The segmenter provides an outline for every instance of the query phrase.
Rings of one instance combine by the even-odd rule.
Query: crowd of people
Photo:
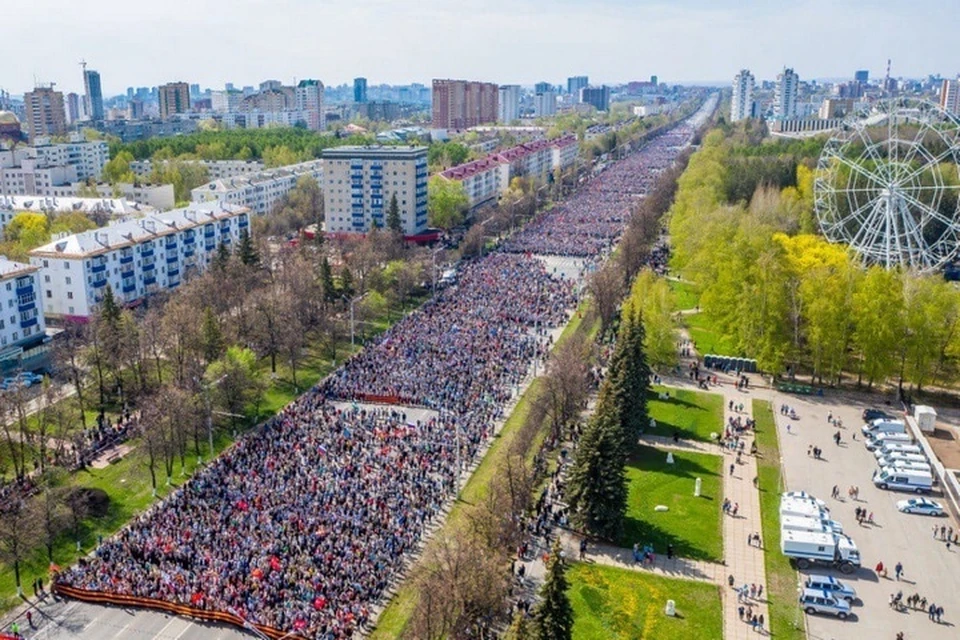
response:
[[[58,584],[94,591],[129,595],[237,615],[253,623],[322,640],[349,639],[363,625],[411,550],[418,545],[426,526],[452,494],[462,463],[476,454],[534,359],[549,348],[548,330],[564,323],[576,302],[574,283],[549,274],[541,261],[513,248],[463,265],[457,282],[379,337],[317,387],[306,393],[257,431],[244,438],[183,487],[98,548],[93,557],[57,575]],[[631,180],[644,179],[643,158],[652,163],[651,154],[641,152],[624,161],[633,172],[623,175],[616,165],[591,185],[593,195],[584,201],[598,207]],[[575,225],[570,230],[547,236],[537,253],[565,253],[589,231]],[[429,408],[432,419],[412,420],[394,406],[371,410],[332,401],[380,401]],[[628,202],[624,205],[603,215],[622,229]],[[618,232],[611,225],[603,242],[611,242]],[[602,185],[612,177],[622,180],[619,187]]]

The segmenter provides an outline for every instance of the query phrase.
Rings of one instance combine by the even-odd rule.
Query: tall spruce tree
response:
[[[324,257],[321,262],[320,267],[320,281],[323,297],[325,302],[331,302],[336,299],[337,295],[332,273],[332,269],[328,259]]]
[[[389,230],[397,234],[402,234],[402,223],[400,215],[399,206],[396,193],[394,192],[390,201],[386,223]]]
[[[345,264],[340,274],[340,295],[345,298],[351,298],[354,294],[354,285],[352,273],[348,267]]]
[[[571,470],[567,498],[576,522],[590,531],[606,539],[614,540],[620,535],[626,510],[627,494],[625,467],[627,455],[620,414],[619,400],[622,395],[622,379],[611,371],[604,382],[595,413],[584,431]]]
[[[617,400],[619,408],[621,426],[625,444],[629,453],[648,421],[647,404],[650,392],[650,370],[647,364],[644,347],[645,333],[641,314],[639,310],[628,304],[624,308],[621,318],[617,341],[608,370],[610,376],[618,379],[621,383],[618,389],[620,396]]]
[[[567,594],[568,584],[565,575],[565,565],[560,553],[559,540],[553,546],[547,568],[547,575],[540,592],[541,600],[533,613],[533,626],[537,640],[571,640],[574,618],[573,609]]]
[[[255,267],[260,265],[260,256],[248,232],[243,231],[240,236],[240,240],[237,251],[237,255],[243,265]]]
[[[230,258],[230,252],[225,243],[221,242],[218,246],[216,255],[214,259],[214,268],[218,271],[223,272],[228,266]]]

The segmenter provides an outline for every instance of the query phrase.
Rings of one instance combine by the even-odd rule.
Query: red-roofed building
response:
[[[444,178],[461,182],[470,201],[471,209],[496,200],[502,192],[506,190],[509,185],[510,173],[510,165],[497,155],[491,155],[484,158],[453,167],[439,174]]]

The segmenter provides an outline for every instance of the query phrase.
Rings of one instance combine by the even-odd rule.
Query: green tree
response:
[[[92,220],[80,211],[68,212],[57,215],[50,226],[50,234],[63,233],[75,234],[94,229],[98,227],[97,223]]]
[[[226,412],[232,414],[231,421],[235,426],[239,416],[244,415],[247,405],[254,400],[262,390],[262,376],[257,366],[257,355],[250,349],[234,345],[228,348],[222,357],[208,366],[205,376],[206,380],[213,388],[217,401]]]
[[[225,343],[219,323],[211,307],[205,307],[201,324],[200,336],[201,344],[201,352],[206,363],[211,363],[218,359],[223,353],[225,347]]]
[[[102,177],[103,180],[112,184],[121,183],[132,183],[136,181],[136,177],[130,167],[130,163],[136,160],[129,151],[123,150],[118,153],[109,161],[104,166]]]
[[[237,255],[241,263],[250,267],[260,267],[260,256],[248,232],[242,231],[240,235],[240,239],[237,251]]]
[[[436,174],[428,180],[428,219],[431,226],[447,230],[462,224],[465,214],[469,207],[469,199],[463,186],[459,181],[449,180]]]
[[[650,393],[650,371],[645,350],[645,340],[644,317],[635,303],[627,302],[622,315],[617,342],[610,362],[608,376],[623,382],[613,388],[622,394],[616,400],[619,406],[621,428],[624,438],[624,445],[629,450],[636,442],[648,422],[647,405]]]
[[[571,640],[574,621],[574,612],[567,594],[569,586],[565,576],[566,567],[561,552],[559,540],[553,546],[548,563],[546,578],[540,592],[540,601],[536,607],[533,616],[533,627],[535,631],[537,640]]]
[[[400,215],[399,206],[396,192],[394,192],[390,201],[386,223],[387,228],[395,234],[402,234],[402,223]]]
[[[272,168],[300,163],[301,159],[295,151],[288,147],[283,145],[266,147],[263,152],[263,162],[267,168]]]
[[[26,249],[36,248],[48,241],[50,237],[49,228],[49,221],[46,215],[42,213],[23,212],[16,214],[4,230],[6,239],[18,243]]]
[[[216,255],[214,259],[214,268],[218,271],[223,272],[228,266],[230,259],[230,251],[225,243],[221,242],[218,246]]]
[[[575,522],[605,539],[615,540],[621,531],[626,508],[627,490],[625,474],[626,450],[618,400],[623,397],[622,382],[617,375],[608,375],[603,384],[595,413],[585,429],[570,474],[568,500]]]
[[[354,281],[352,273],[347,265],[344,265],[340,273],[340,296],[344,298],[349,298],[353,297],[355,290]]]
[[[328,259],[325,255],[320,263],[320,281],[323,298],[325,302],[333,302],[338,296],[333,278],[332,269]]]

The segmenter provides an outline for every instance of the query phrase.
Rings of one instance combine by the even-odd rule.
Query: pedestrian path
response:
[[[724,451],[717,444],[705,442],[684,439],[676,440],[670,437],[653,435],[643,435],[640,439],[640,443],[649,445],[661,449],[701,453],[715,455],[723,455]]]

